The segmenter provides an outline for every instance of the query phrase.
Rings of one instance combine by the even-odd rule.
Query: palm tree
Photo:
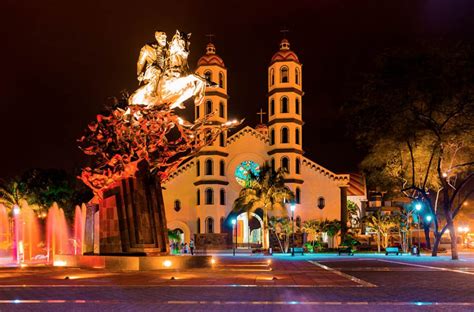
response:
[[[335,243],[334,240],[335,236],[337,235],[341,228],[341,222],[337,220],[330,220],[332,221],[326,219],[326,220],[322,221],[320,225],[323,233],[326,233],[328,237],[328,242],[329,248],[334,248]]]
[[[290,242],[290,236],[292,233],[292,223],[288,217],[277,217],[273,216],[269,218],[269,227],[275,235],[280,246],[281,252],[287,253],[289,248]],[[283,245],[280,239],[280,234],[284,234],[282,235],[283,241]]]
[[[26,200],[25,196],[21,191],[19,182],[14,180],[10,182],[7,182],[1,179],[0,184],[0,204],[2,204],[6,207],[9,214],[15,206],[20,207],[22,201]]]
[[[266,163],[260,169],[258,174],[249,173],[250,177],[245,186],[240,192],[238,198],[234,201],[232,213],[238,214],[245,212],[248,216],[252,213],[255,213],[257,209],[262,209],[263,213],[263,249],[269,249],[269,235],[268,222],[269,214],[281,216],[287,216],[285,204],[294,200],[294,194],[285,184],[284,176],[286,172],[281,168],[276,171]]]
[[[303,222],[302,226],[302,230],[307,233],[313,237],[312,241],[311,239],[313,249],[314,251],[314,248],[316,241],[321,242],[322,226],[320,221],[312,219],[313,220],[308,220]]]

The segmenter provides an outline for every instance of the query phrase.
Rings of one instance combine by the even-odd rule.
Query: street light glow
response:
[[[427,215],[426,218],[427,221],[430,222],[432,221],[432,216],[431,215]]]
[[[420,211],[422,207],[421,203],[417,203],[415,206],[415,209],[418,211]]]
[[[235,225],[236,223],[236,219],[232,219],[231,221],[232,225]]]
[[[295,204],[291,204],[290,208],[292,212],[294,212],[296,207],[296,205]]]

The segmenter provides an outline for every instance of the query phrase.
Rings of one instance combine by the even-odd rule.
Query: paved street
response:
[[[466,256],[464,260],[454,262],[445,257],[434,258],[428,257],[362,255],[350,256],[319,255],[315,256],[275,256],[271,257],[251,256],[215,256],[216,262],[212,269],[199,269],[180,271],[126,272],[113,272],[98,270],[35,267],[0,269],[0,311],[84,311],[88,310],[115,311],[144,310],[149,311],[278,311],[341,311],[409,311],[413,310],[442,311],[474,311],[474,258]]]

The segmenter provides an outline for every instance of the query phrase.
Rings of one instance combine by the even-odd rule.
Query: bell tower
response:
[[[302,144],[302,128],[303,124],[302,113],[302,99],[303,95],[302,86],[302,65],[297,56],[290,48],[290,44],[287,39],[283,39],[280,44],[279,49],[273,56],[268,71],[268,98],[269,134],[270,148],[268,153],[271,159],[272,166],[276,169],[284,167],[287,171],[286,179],[288,184],[296,196],[295,202],[297,205],[301,203],[301,185],[304,183],[301,175],[301,168],[303,151]]]

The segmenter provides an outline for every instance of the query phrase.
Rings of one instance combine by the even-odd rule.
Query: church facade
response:
[[[164,197],[168,229],[179,230],[183,235],[183,239],[187,242],[196,234],[208,234],[225,232],[225,228],[229,228],[229,215],[232,210],[233,203],[238,196],[249,171],[257,172],[260,166],[266,162],[276,169],[283,167],[289,172],[285,177],[286,183],[295,194],[295,206],[294,215],[297,224],[310,219],[347,220],[346,207],[348,198],[357,202],[365,197],[365,191],[353,191],[350,174],[337,174],[304,156],[303,150],[303,77],[302,66],[295,52],[291,51],[289,41],[282,39],[279,50],[272,56],[268,71],[268,124],[260,124],[255,127],[246,126],[233,133],[224,133],[210,146],[204,148],[196,156],[182,164],[164,183]],[[214,44],[208,43],[206,50],[206,54],[199,59],[196,72],[214,82],[218,86],[207,88],[204,104],[195,108],[195,121],[210,115],[209,120],[218,124],[228,121],[227,70],[223,60],[218,56]],[[262,234],[261,227],[251,226],[246,214],[237,216],[237,239],[239,243],[260,243]],[[259,215],[254,215],[258,222],[262,223]],[[289,204],[287,215],[291,215]]]

